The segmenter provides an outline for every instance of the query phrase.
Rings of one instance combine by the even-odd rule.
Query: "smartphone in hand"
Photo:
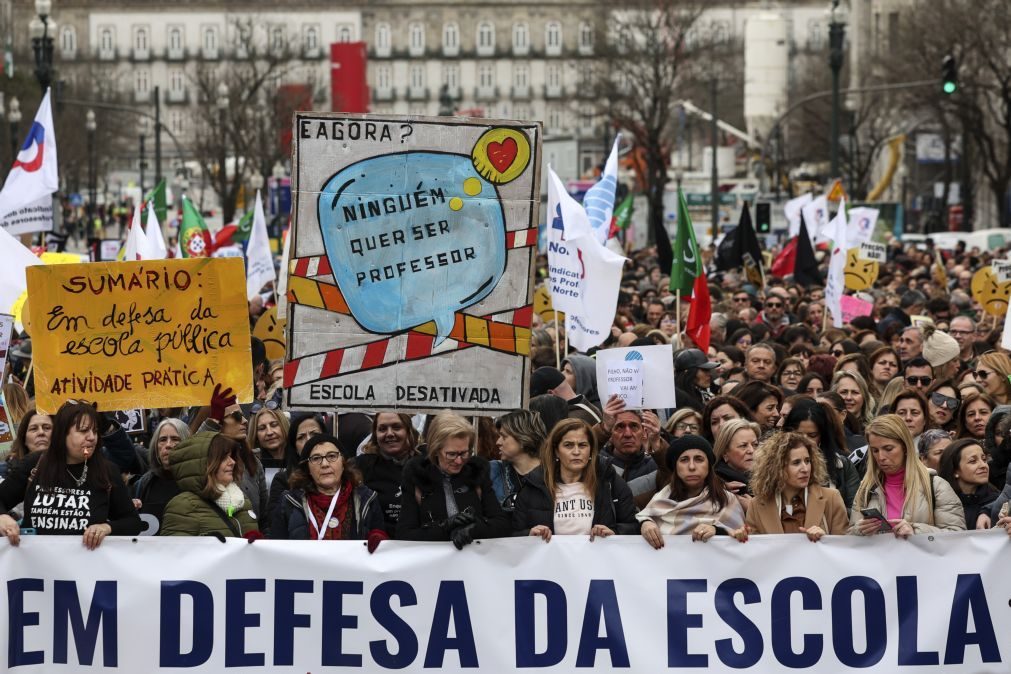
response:
[[[877,520],[880,522],[879,529],[880,532],[890,532],[893,528],[892,526],[877,508],[866,508],[861,510],[861,514],[865,517],[864,518]]]

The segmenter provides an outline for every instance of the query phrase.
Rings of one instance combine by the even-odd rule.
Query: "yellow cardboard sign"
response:
[[[196,258],[192,259],[131,262],[104,262],[31,267],[27,269],[29,308],[32,324],[36,403],[40,412],[52,414],[68,399],[96,402],[100,411],[208,404],[216,382],[233,389],[241,403],[253,400],[249,326],[243,261],[238,258]]]

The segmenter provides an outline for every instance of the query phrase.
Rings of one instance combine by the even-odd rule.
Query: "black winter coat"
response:
[[[373,454],[363,454],[356,457],[355,465],[362,475],[364,484],[376,493],[384,521],[384,528],[391,538],[395,536],[401,507],[401,489],[404,465],[397,462],[379,453]]]
[[[426,456],[413,458],[404,466],[400,512],[396,530],[396,539],[422,541],[450,541],[450,533],[447,526],[447,512],[442,470]],[[510,534],[509,520],[499,504],[490,480],[488,461],[474,455],[450,481],[459,511],[469,510],[478,518],[472,535],[475,539],[504,537]]]
[[[597,486],[594,502],[593,526],[600,524],[608,527],[617,534],[638,534],[639,525],[635,518],[636,511],[631,491],[609,462],[597,462]],[[554,500],[545,485],[543,467],[537,467],[527,475],[527,480],[517,496],[513,516],[513,529],[519,535],[526,535],[534,526],[543,525],[554,531]]]
[[[270,533],[271,539],[290,540],[309,540],[309,528],[306,513],[306,499],[304,490],[298,489],[285,491],[274,513]],[[353,511],[353,538],[359,540],[365,540],[372,529],[383,529],[383,520],[376,494],[366,486],[362,485],[354,489],[352,500],[349,504],[349,512]]]

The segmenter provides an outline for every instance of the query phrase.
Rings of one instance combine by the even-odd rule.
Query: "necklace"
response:
[[[80,478],[76,478],[70,471],[68,467],[67,473],[74,482],[76,487],[81,487],[87,479],[88,475],[88,468],[87,464],[85,464]]]

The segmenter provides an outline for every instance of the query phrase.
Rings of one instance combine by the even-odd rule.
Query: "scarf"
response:
[[[667,485],[654,496],[647,505],[636,517],[640,523],[649,520],[654,521],[660,529],[661,534],[686,534],[699,524],[709,525],[729,531],[739,529],[744,523],[744,513],[737,500],[732,494],[727,494],[728,502],[726,507],[718,510],[716,503],[710,498],[708,489],[704,489],[698,496],[678,502],[670,499],[671,486]]]
[[[345,481],[342,485],[332,516],[337,519],[338,525],[332,528],[324,521],[331,502],[332,496],[315,492],[307,492],[306,501],[311,521],[307,522],[307,536],[309,540],[317,540],[317,532],[312,522],[321,523],[325,530],[323,540],[347,540],[352,538],[351,515],[349,511],[349,504],[353,490],[351,484]]]
[[[230,517],[234,517],[235,513],[241,509],[245,502],[245,497],[240,487],[234,481],[226,486],[216,485],[221,492],[220,496],[215,501],[216,505]]]

